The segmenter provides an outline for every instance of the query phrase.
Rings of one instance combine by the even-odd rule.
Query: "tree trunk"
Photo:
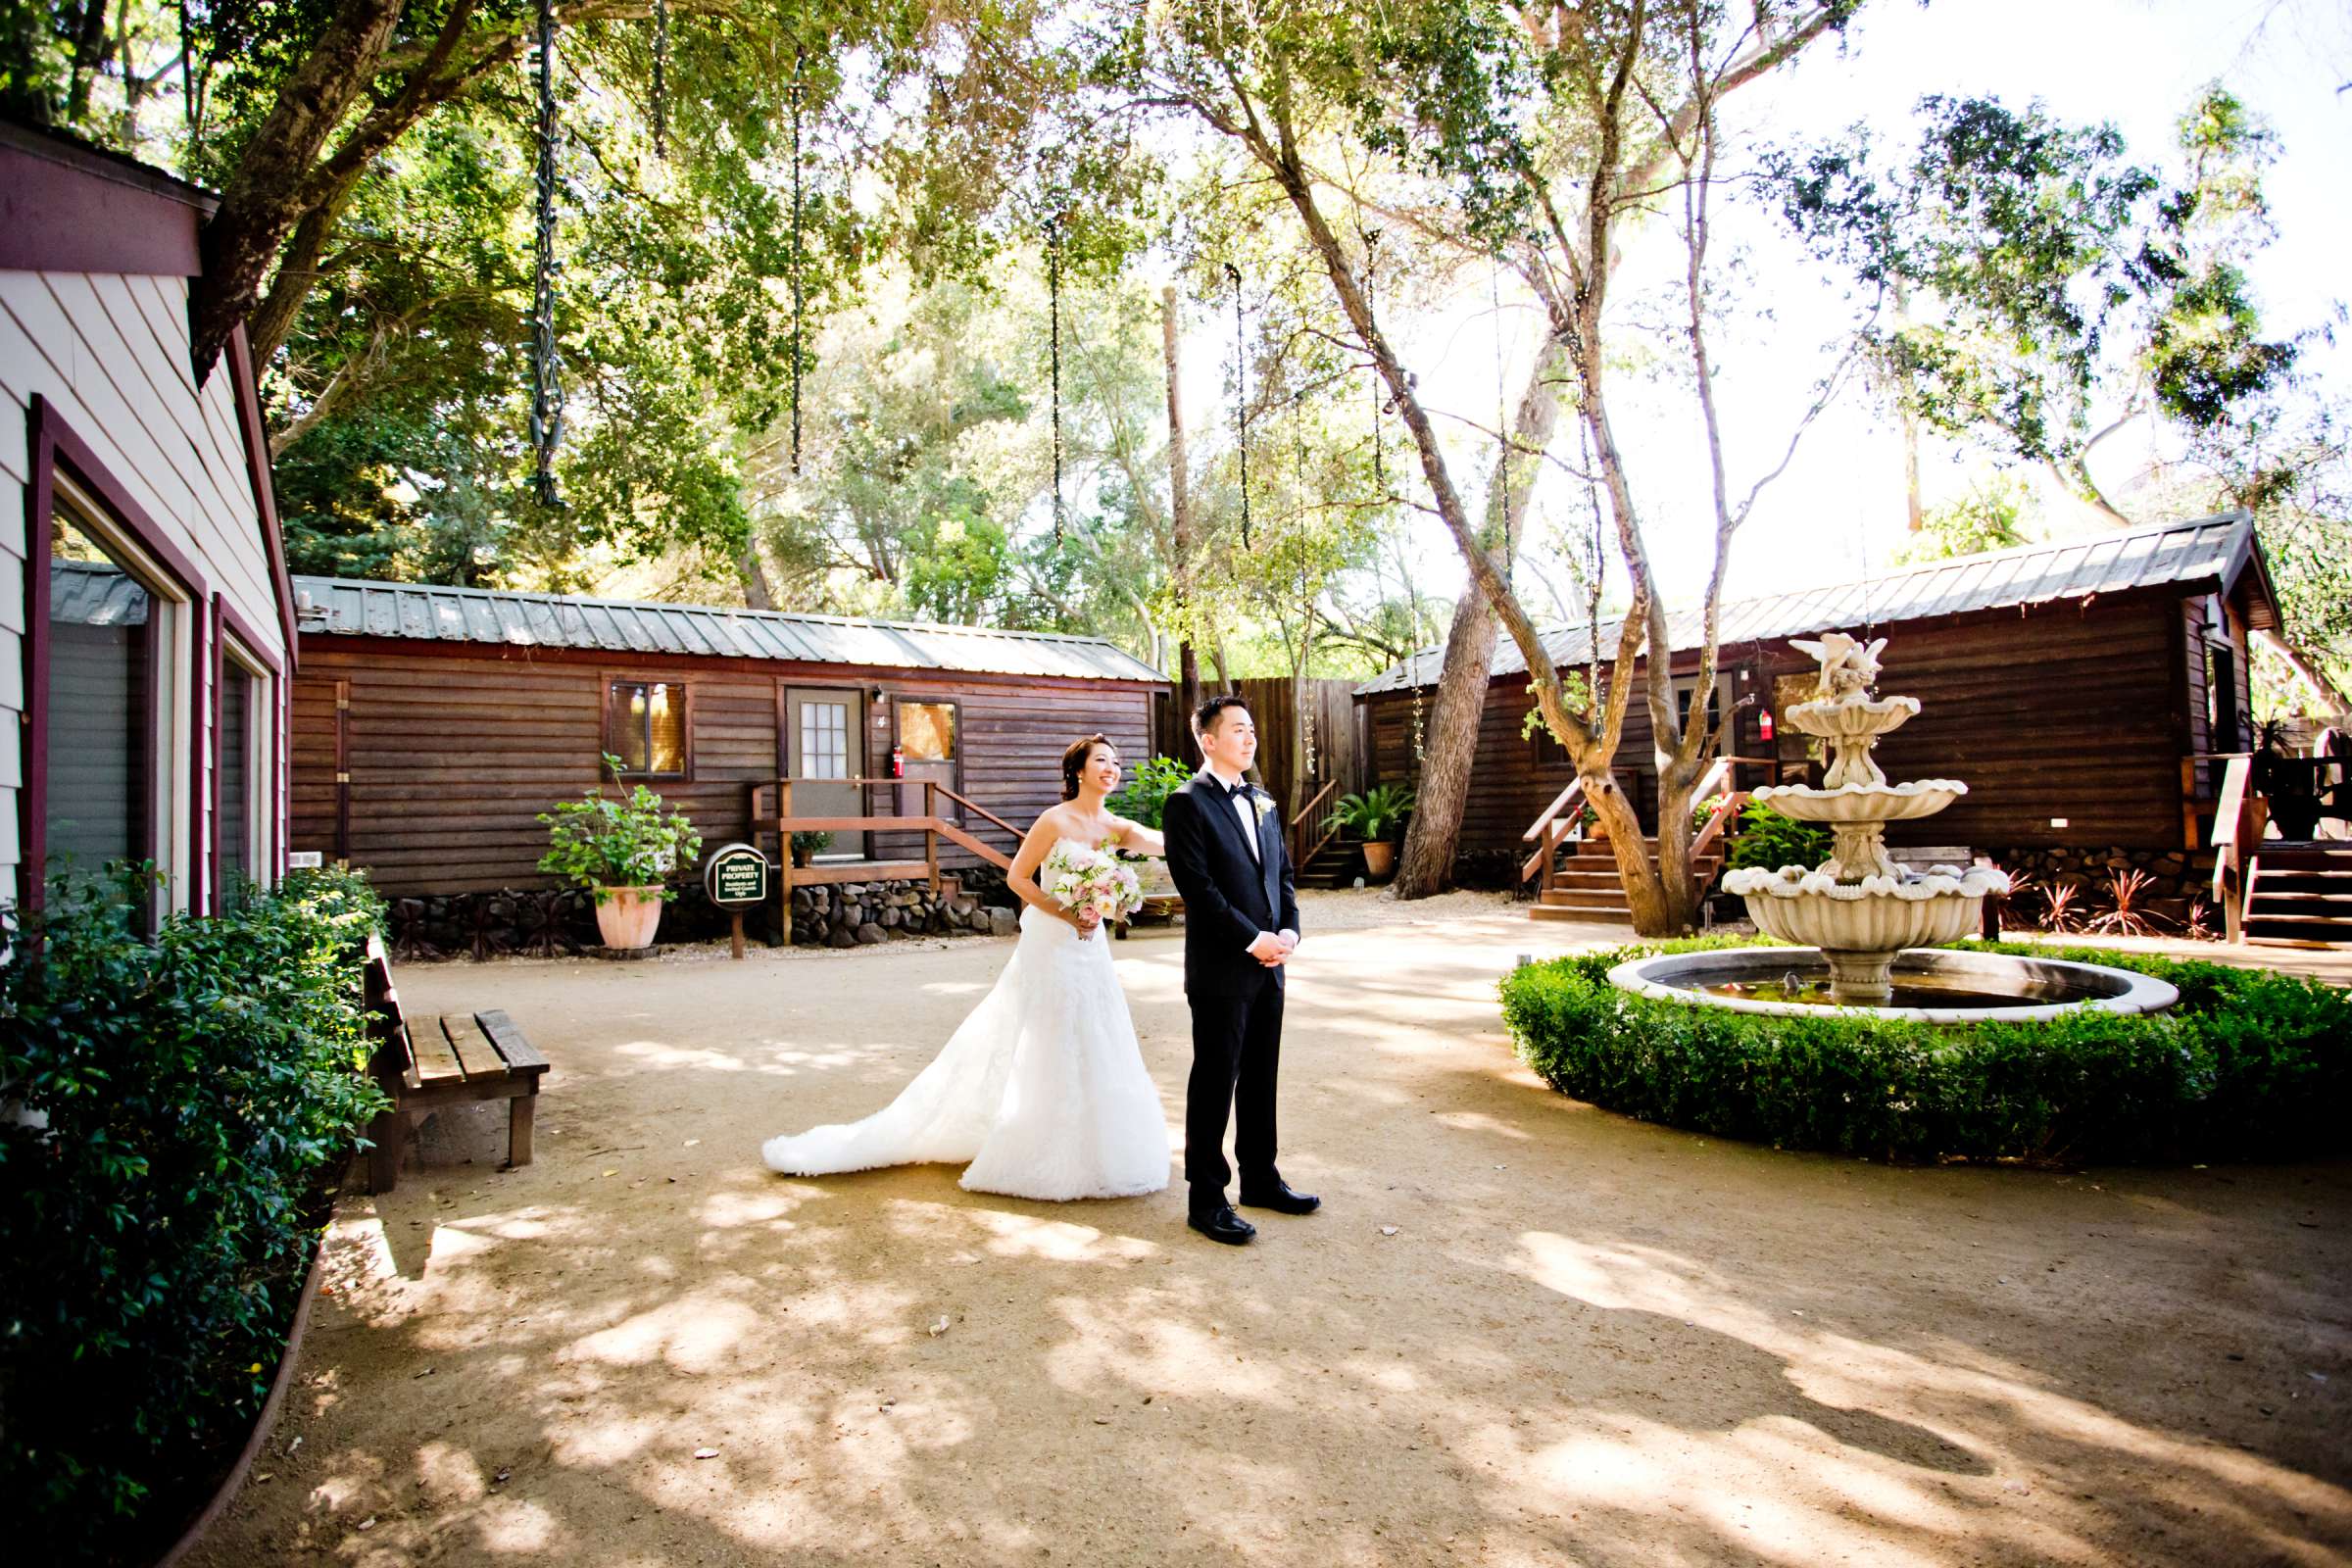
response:
[[[1415,803],[1393,891],[1397,899],[1434,896],[1450,886],[1492,672],[1498,617],[1487,595],[1476,591],[1463,595],[1455,608],[1434,702]],[[1542,459],[1555,429],[1559,404],[1557,388],[1570,364],[1565,338],[1554,334],[1532,368],[1514,421],[1509,454],[1500,454],[1487,499],[1487,519],[1479,542],[1496,572],[1508,575]]]
[[[262,284],[287,236],[318,199],[311,178],[325,142],[370,85],[403,9],[404,0],[344,0],[279,93],[223,190],[220,206],[203,227],[200,241],[202,271],[193,312],[192,356],[197,382],[203,383],[236,327],[252,311]]]
[[[1162,318],[1171,488],[1172,573],[1185,634],[1180,646],[1177,700],[1186,722],[1202,700],[1199,662],[1191,635],[1193,607],[1190,590],[1193,560],[1192,520],[1186,433],[1182,416],[1179,367],[1179,340],[1176,290],[1172,284],[1162,289]]]
[[[748,608],[757,611],[772,611],[775,607],[773,591],[756,542],[747,544],[737,563]]]

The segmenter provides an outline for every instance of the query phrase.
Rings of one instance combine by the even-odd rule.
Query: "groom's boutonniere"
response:
[[[1269,795],[1253,790],[1250,799],[1260,825],[1276,808],[1276,804]]]

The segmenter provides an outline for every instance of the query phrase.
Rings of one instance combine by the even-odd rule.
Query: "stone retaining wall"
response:
[[[802,886],[792,890],[794,944],[841,947],[875,944],[896,938],[971,933],[1011,934],[1016,920],[1012,910],[985,906],[974,894],[934,895],[924,882],[875,882]]]

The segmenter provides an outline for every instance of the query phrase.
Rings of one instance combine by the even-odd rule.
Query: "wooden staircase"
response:
[[[2245,870],[2242,926],[2245,941],[2299,945],[2352,945],[2352,843],[2340,841],[2289,842],[2263,839],[2255,844]]]
[[[1630,920],[1630,910],[1613,852],[1604,840],[1585,838],[1582,826],[1584,784],[1574,779],[1522,835],[1523,842],[1538,846],[1520,867],[1520,883],[1537,882],[1536,900],[1530,909],[1531,919],[1558,921]],[[1694,800],[1715,800],[1717,805],[1691,840],[1691,866],[1702,894],[1712,884],[1724,858],[1730,831],[1750,792],[1733,787],[1738,763],[1761,760],[1719,756],[1693,791]],[[1654,864],[1656,842],[1654,834],[1643,841]]]
[[[1296,872],[1296,885],[1302,889],[1331,890],[1352,886],[1356,878],[1365,874],[1361,841],[1342,835],[1330,838],[1314,849]]]
[[[1559,921],[1626,921],[1631,915],[1613,850],[1605,840],[1576,841],[1574,854],[1563,859],[1553,874],[1553,887],[1541,893],[1529,911],[1532,919]],[[1720,842],[1694,856],[1693,864],[1699,886],[1710,887],[1723,860]],[[1644,842],[1654,859],[1656,841],[1653,835]]]

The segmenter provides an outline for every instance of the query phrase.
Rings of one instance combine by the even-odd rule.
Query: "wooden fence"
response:
[[[1370,781],[1370,755],[1361,709],[1352,701],[1353,680],[1317,678],[1295,683],[1289,676],[1241,679],[1234,687],[1248,704],[1261,739],[1256,771],[1259,783],[1281,803],[1287,815],[1298,811],[1327,783],[1335,786],[1334,795],[1361,792]],[[1200,758],[1191,739],[1188,714],[1180,712],[1173,693],[1161,693],[1154,697],[1152,733],[1153,755],[1174,757],[1196,766]]]

